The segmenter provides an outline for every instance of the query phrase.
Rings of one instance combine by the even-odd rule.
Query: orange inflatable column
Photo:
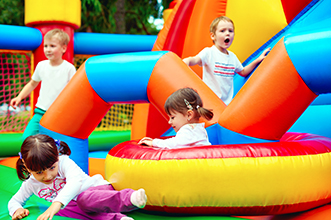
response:
[[[71,80],[51,106],[42,118],[40,122],[40,125],[54,132],[73,137],[83,139],[87,139],[92,132],[112,105],[104,101],[95,91],[92,87],[86,74],[85,67],[85,62],[84,62]]]
[[[275,46],[266,58],[248,80],[224,111],[219,121],[220,125],[228,129],[239,133],[245,135],[258,138],[272,140],[279,140],[282,136],[294,123],[317,96],[317,95],[310,90],[297,72],[292,62],[289,57],[285,48],[283,38]]]
[[[161,112],[164,117],[168,119],[168,117],[164,110],[164,104],[166,100],[172,93],[181,88],[190,87],[196,90],[202,98],[203,104],[205,108],[213,109],[214,115],[213,119],[210,121],[204,121],[207,127],[208,126],[217,122],[226,106],[208,86],[184,63],[181,60],[178,56],[171,52],[169,52],[160,58],[156,64],[153,70],[148,84],[147,91],[148,98],[151,103]]]
[[[216,17],[225,14],[226,4],[227,0],[211,0],[205,1],[201,0],[194,3],[193,12],[191,13],[180,16],[186,16],[183,18],[191,18],[187,27],[182,27],[187,29],[184,42],[183,49],[182,51],[175,51],[185,57],[195,55],[202,49],[207,46],[211,46],[212,44],[209,33],[209,26],[212,20]],[[161,118],[158,111],[152,106],[147,107],[136,104],[134,112],[134,121],[142,121],[139,119],[135,119],[136,115],[148,114],[147,122],[138,124],[132,123],[131,139],[138,139],[147,136],[154,138],[158,137],[161,135],[170,127],[165,120]],[[176,14],[182,5],[188,2],[178,1],[177,2],[174,8],[166,22],[164,27],[160,32],[152,50],[163,50],[170,37],[176,38],[172,36],[168,36],[170,30],[174,24],[178,24],[179,21],[175,21],[174,18],[179,17]],[[191,68],[201,77],[202,76],[201,67],[196,66]],[[163,74],[169,75],[169,72]],[[199,36],[199,40],[195,38]],[[147,126],[143,128],[141,125]]]
[[[140,139],[146,136],[154,138],[158,137],[164,133],[164,132],[170,128],[167,122],[163,117],[155,108],[155,107],[149,104],[145,103],[146,104],[135,104],[132,122],[131,135],[131,139]],[[167,41],[169,31],[172,25],[176,14],[183,0],[178,0],[168,16],[162,29],[159,33],[156,41],[154,44],[152,51],[159,51],[163,50],[165,42]]]

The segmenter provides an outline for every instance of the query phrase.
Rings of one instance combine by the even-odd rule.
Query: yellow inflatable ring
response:
[[[171,150],[151,148],[138,145],[136,141],[130,141],[119,144],[109,151],[106,160],[105,176],[118,190],[126,188],[145,188],[148,198],[146,210],[158,211],[174,213],[239,215],[258,215],[281,214],[303,211],[331,202],[331,139],[315,135],[298,133],[286,133],[279,142],[207,146]]]

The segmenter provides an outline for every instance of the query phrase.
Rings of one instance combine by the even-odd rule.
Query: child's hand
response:
[[[143,145],[145,145],[150,147],[154,146],[152,144],[153,139],[148,137],[145,137],[141,139],[138,143],[138,144]]]
[[[263,52],[258,58],[260,61],[261,63],[270,51],[271,49],[272,48],[267,48],[267,49],[263,51]]]
[[[10,106],[14,108],[15,110],[17,106],[20,102],[22,100],[18,97],[13,98],[10,102]]]
[[[62,203],[58,202],[53,202],[51,206],[42,214],[36,219],[39,220],[52,220],[53,216],[61,209]]]
[[[182,60],[185,64],[189,66],[189,62],[190,64],[189,59],[190,58],[186,58],[182,59]]]
[[[22,219],[23,218],[29,215],[29,211],[28,209],[20,208],[16,210],[12,217],[12,220]]]

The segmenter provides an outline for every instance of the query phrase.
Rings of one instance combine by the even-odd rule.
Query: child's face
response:
[[[36,180],[45,184],[49,184],[53,183],[54,179],[56,178],[58,171],[58,162],[56,162],[49,168],[43,171],[32,171],[28,170],[35,178]]]
[[[233,41],[234,37],[234,28],[232,23],[227,21],[220,21],[217,26],[215,33],[211,33],[211,38],[213,41],[215,46],[222,52],[227,54],[228,53],[227,50],[231,45]]]
[[[45,38],[44,41],[44,51],[45,55],[47,58],[53,64],[58,64],[58,62],[62,62],[62,57],[64,53],[66,50],[66,45],[62,45],[56,35],[50,38]]]
[[[189,115],[187,114],[183,115],[182,113],[175,111],[171,111],[169,116],[169,120],[168,123],[172,126],[176,133],[183,125],[190,123],[189,122]]]

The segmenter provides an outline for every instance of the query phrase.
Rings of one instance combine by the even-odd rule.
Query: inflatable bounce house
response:
[[[151,51],[140,51],[112,53],[90,57],[81,65],[74,77],[42,118],[40,128],[41,132],[68,143],[72,151],[71,157],[84,171],[89,172],[89,137],[113,104],[122,103],[135,104],[132,122],[131,139],[115,146],[106,154],[104,177],[117,189],[129,188],[146,190],[148,201],[144,210],[127,214],[136,219],[251,219],[262,220],[293,219],[329,219],[331,215],[331,135],[330,131],[331,77],[330,71],[331,37],[331,0],[251,0],[179,0],[174,2],[165,24],[158,36]],[[257,57],[266,48],[272,48],[267,57],[249,77],[235,77],[236,96],[227,107],[201,80],[201,67],[190,68],[182,62],[182,58],[197,54],[202,48],[212,45],[209,35],[209,25],[214,18],[224,14],[235,22],[235,41],[230,49],[246,64]],[[212,121],[206,121],[206,128],[212,145],[181,149],[156,149],[137,145],[138,140],[145,136],[155,137],[170,136],[175,134],[167,123],[167,116],[163,109],[166,98],[181,87],[192,87],[198,91],[206,108],[213,109],[214,117]],[[10,219],[6,210],[7,202],[20,185],[13,168],[0,166],[1,173],[7,180],[0,182],[1,206],[0,219]],[[34,219],[47,208],[47,203],[33,196],[26,205],[30,210],[30,218]],[[75,48],[82,33],[75,33],[73,42]],[[94,42],[91,37],[83,43],[94,49]],[[34,27],[30,31],[39,33],[42,28]],[[26,23],[32,26],[34,22]]]
[[[63,58],[70,62],[74,63],[77,69],[89,57],[102,54],[147,51],[151,50],[156,39],[156,36],[123,35],[118,35],[94,33],[73,33],[80,25],[80,13],[81,1],[70,1],[70,3],[59,1],[52,3],[53,10],[49,11],[40,6],[45,3],[42,1],[26,1],[25,23],[30,27],[26,27],[7,25],[0,25],[1,32],[0,41],[0,119],[0,157],[9,157],[17,154],[20,148],[22,141],[22,133],[29,119],[33,112],[39,93],[39,86],[30,97],[23,101],[21,106],[15,110],[8,107],[10,100],[18,94],[30,79],[35,67],[39,61],[46,59],[43,50],[43,35],[52,28],[59,28],[65,30],[70,37],[70,42],[66,53]],[[130,139],[133,110],[133,104],[114,104],[89,137],[89,150],[92,162],[98,166],[100,156],[104,158],[108,151],[117,144]],[[8,159],[4,162],[15,162],[16,158]],[[100,161],[103,165],[105,161]]]

